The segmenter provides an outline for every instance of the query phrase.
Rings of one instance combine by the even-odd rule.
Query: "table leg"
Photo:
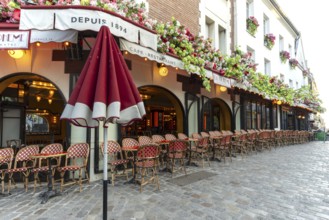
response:
[[[132,178],[124,183],[125,184],[135,184],[136,182],[136,173],[137,169],[136,164],[136,157],[137,151],[135,152],[134,150],[133,155],[133,163],[134,161],[133,166],[133,168],[134,172],[132,173],[134,173]]]
[[[40,196],[42,199],[41,204],[45,204],[49,199],[49,198],[61,195],[61,193],[56,191],[57,190],[53,190],[53,186],[52,179],[53,179],[51,165],[51,158],[48,158],[48,189],[47,191],[40,194]]]

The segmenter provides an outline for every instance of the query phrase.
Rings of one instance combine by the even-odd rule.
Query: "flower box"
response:
[[[284,50],[280,52],[280,58],[282,63],[286,63],[286,61],[290,59],[290,53],[288,51],[284,51]]]
[[[291,69],[295,69],[298,65],[299,63],[296,59],[292,58],[288,60],[290,61],[289,62]]]
[[[246,22],[247,26],[247,30],[252,36],[256,36],[255,35],[257,31],[257,27],[258,29],[259,24],[257,20],[254,16],[249,16],[251,17],[247,18]]]
[[[264,37],[264,44],[267,48],[271,50],[273,47],[275,43],[275,40],[276,38],[273,34],[269,33],[268,35],[267,33]]]

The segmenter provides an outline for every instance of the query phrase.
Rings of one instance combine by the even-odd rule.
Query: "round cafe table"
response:
[[[32,155],[31,158],[34,159],[47,159],[48,161],[48,190],[45,192],[41,193],[40,197],[42,198],[41,204],[42,204],[46,203],[49,199],[49,198],[61,195],[61,193],[54,190],[53,189],[52,179],[53,179],[52,173],[51,160],[52,158],[56,158],[67,155],[66,151],[61,153],[51,154],[40,154]]]

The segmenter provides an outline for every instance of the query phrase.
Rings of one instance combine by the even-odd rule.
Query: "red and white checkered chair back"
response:
[[[70,146],[67,151],[67,158],[88,158],[89,152],[89,147],[88,143],[77,143]]]
[[[58,143],[52,143],[54,144],[50,144],[44,147],[41,151],[42,154],[54,154],[63,152],[63,148],[62,144]]]
[[[151,144],[152,143],[152,139],[150,137],[146,136],[139,136],[138,139],[139,144],[142,145]]]
[[[201,136],[204,137],[209,137],[210,135],[206,132],[200,132]]]
[[[171,134],[165,134],[165,139],[169,141],[176,140],[177,139],[175,135]]]
[[[4,149],[0,149],[0,165],[3,164],[10,163],[12,161],[14,154],[14,150],[11,148],[2,148]],[[4,159],[1,159],[2,158]]]
[[[138,141],[136,139],[130,138],[124,138],[122,141],[122,146],[125,147],[129,147],[138,146],[140,145]]]
[[[166,139],[161,135],[152,135],[152,142],[154,143],[163,141]]]
[[[137,160],[146,159],[156,158],[159,157],[160,153],[160,147],[158,145],[154,144],[145,144],[147,145],[143,145],[138,149],[137,156]]]
[[[109,154],[113,154],[121,152],[121,147],[116,141],[110,140],[109,139],[107,146],[107,151]],[[101,146],[101,150],[104,154],[104,145],[102,142]]]
[[[15,160],[16,162],[23,161],[31,160],[30,156],[33,155],[38,154],[39,152],[39,146],[37,145],[31,145],[24,147],[19,150],[15,158]]]
[[[174,140],[170,142],[168,147],[169,151],[169,153],[172,152],[182,152],[187,151],[188,143],[187,141],[181,140]]]
[[[188,136],[183,133],[178,133],[178,139],[185,140],[183,139],[188,139]]]

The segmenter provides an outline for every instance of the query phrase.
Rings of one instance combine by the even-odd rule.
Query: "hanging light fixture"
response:
[[[37,102],[40,102],[41,100],[41,96],[37,95],[36,98]]]
[[[50,104],[52,104],[52,100],[53,101],[50,97],[48,100],[49,105]]]
[[[8,50],[8,54],[13,58],[15,59],[19,59],[23,57],[26,53],[26,51],[24,50]]]
[[[54,94],[54,90],[49,90],[49,95],[52,97]]]

